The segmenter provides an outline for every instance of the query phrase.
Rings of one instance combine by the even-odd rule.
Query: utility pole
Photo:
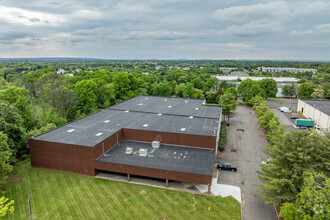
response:
[[[30,218],[32,220],[33,219],[32,215],[32,211],[31,207],[29,194],[27,193],[28,206]],[[29,215],[28,218],[29,220]]]

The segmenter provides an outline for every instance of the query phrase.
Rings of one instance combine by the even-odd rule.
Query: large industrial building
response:
[[[93,176],[100,172],[111,172],[127,174],[128,181],[131,175],[143,176],[162,179],[166,180],[166,187],[169,180],[203,184],[211,185],[212,181],[213,167],[219,139],[221,119],[221,107],[205,105],[203,99],[196,99],[146,96],[139,96],[72,122],[34,137],[29,140],[31,163],[33,167],[40,167],[78,173]]]
[[[322,132],[330,132],[330,101],[328,100],[300,100],[299,98],[298,102],[297,111],[302,114],[307,118],[312,119],[315,123],[315,128],[321,131]]]

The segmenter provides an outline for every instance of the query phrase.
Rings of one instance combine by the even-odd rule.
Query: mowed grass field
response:
[[[6,196],[15,201],[15,210],[13,214],[5,217],[5,219],[27,219],[28,212],[26,194],[30,194],[31,203],[34,219],[146,219],[214,219],[231,220],[240,219],[241,213],[240,203],[231,197],[223,198],[212,196],[202,195],[127,183],[94,178],[81,175],[51,170],[36,168],[31,168],[29,161],[22,163],[18,173],[10,178],[4,188],[6,191]],[[209,206],[211,206],[211,210],[207,211]]]

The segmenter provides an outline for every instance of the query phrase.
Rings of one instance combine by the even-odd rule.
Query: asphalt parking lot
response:
[[[285,102],[277,101],[279,102],[271,101],[267,101],[267,105],[268,104],[271,111],[273,111],[275,116],[279,118],[280,123],[287,125],[285,127],[286,132],[287,131],[291,131],[295,129],[293,125],[295,124],[295,120],[290,118],[292,117],[290,116],[294,116],[294,113],[285,113],[280,111],[279,108],[280,107],[284,106],[286,107],[290,107],[291,109],[296,110],[297,108],[297,103],[293,103]]]
[[[218,183],[232,185],[240,187],[242,191],[242,213],[243,219],[266,220],[278,219],[273,205],[265,204],[265,202],[260,196],[253,184],[259,184],[260,182],[257,176],[257,171],[261,171],[260,164],[263,159],[267,158],[267,156],[263,149],[266,145],[266,141],[264,133],[260,128],[255,115],[251,107],[239,105],[233,118],[231,118],[230,127],[227,126],[227,137],[226,150],[220,157],[219,162],[228,162],[238,166],[238,172],[224,171],[219,171]]]

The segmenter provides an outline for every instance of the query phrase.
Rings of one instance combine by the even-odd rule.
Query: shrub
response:
[[[225,150],[226,140],[226,121],[222,121],[221,126],[220,138],[219,143],[219,150],[221,151]]]

